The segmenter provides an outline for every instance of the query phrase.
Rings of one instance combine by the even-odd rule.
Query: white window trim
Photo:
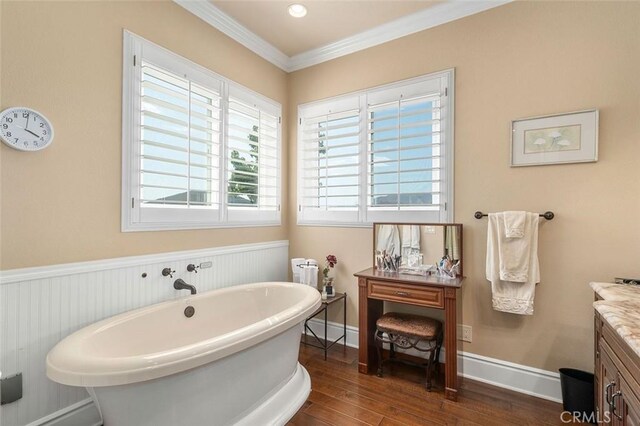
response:
[[[281,226],[282,168],[282,105],[235,82],[124,29],[123,36],[123,77],[122,122],[122,173],[121,228],[122,232],[223,228]],[[179,67],[188,69],[203,76],[221,81],[221,107],[223,111],[223,121],[221,125],[222,139],[220,149],[222,161],[220,168],[220,209],[206,211],[212,213],[213,219],[202,220],[202,210],[170,209],[176,211],[175,219],[152,222],[140,222],[139,217],[140,205],[137,191],[140,176],[137,152],[140,139],[136,134],[139,127],[140,111],[134,106],[139,98],[136,95],[139,85],[137,68],[140,64],[141,53],[144,47],[156,50],[168,56]],[[235,211],[234,218],[229,217],[227,205],[226,180],[228,163],[226,155],[227,142],[228,96],[230,89],[247,96],[262,109],[268,110],[279,118],[277,140],[277,209],[274,213],[261,210],[250,212]]]
[[[367,217],[367,194],[360,190],[360,207],[358,211],[359,221],[340,221],[329,218],[320,220],[312,220],[303,218],[301,212],[304,173],[301,159],[303,154],[302,133],[302,124],[303,110],[311,108],[323,108],[329,103],[347,102],[355,97],[359,97],[361,122],[366,123],[367,106],[366,101],[366,95],[371,92],[399,88],[406,85],[436,78],[446,77],[447,116],[440,121],[449,140],[444,144],[445,165],[446,169],[444,173],[446,179],[444,183],[446,194],[444,208],[440,213],[440,222],[447,223],[452,223],[454,219],[454,145],[455,137],[454,132],[455,96],[455,68],[444,70],[384,85],[369,88],[333,97],[298,105],[297,134],[297,224],[301,226],[354,227],[372,227],[373,223],[378,221],[405,223],[426,222],[420,218],[421,211],[411,211],[397,212],[392,220]],[[367,165],[367,151],[366,130],[360,135],[360,165]],[[367,182],[367,167],[361,167],[360,174],[361,189],[367,186],[361,182]]]

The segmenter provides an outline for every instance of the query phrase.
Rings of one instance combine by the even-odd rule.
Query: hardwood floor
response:
[[[312,392],[303,406],[288,424],[300,426],[315,425],[372,425],[381,426],[416,425],[561,425],[560,415],[562,408],[559,404],[469,380],[462,381],[458,403],[443,399],[442,372],[435,382],[432,392],[427,392],[423,383],[424,377],[422,369],[398,365],[385,366],[385,378],[357,373],[357,350],[336,345],[330,350],[327,361],[323,361],[323,352],[319,349],[301,345],[300,360],[311,376]]]

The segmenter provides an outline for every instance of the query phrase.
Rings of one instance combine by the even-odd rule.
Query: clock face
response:
[[[24,107],[14,107],[6,109],[0,113],[0,137],[4,143],[13,148],[23,151],[37,151],[45,148],[50,145],[53,139],[53,128],[50,122],[40,113],[32,109]]]

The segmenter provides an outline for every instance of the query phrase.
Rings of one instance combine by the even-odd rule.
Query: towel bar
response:
[[[552,220],[555,216],[553,212],[549,211],[546,212],[542,214],[539,214],[539,216],[544,218],[547,220]],[[486,217],[489,215],[480,211],[476,211],[473,216],[477,219],[481,219],[482,217]]]

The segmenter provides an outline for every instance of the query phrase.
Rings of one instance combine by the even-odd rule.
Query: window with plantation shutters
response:
[[[453,74],[451,70],[375,88],[338,98],[299,106],[299,149],[298,224],[366,224],[374,222],[443,222],[452,220],[453,168],[453,131],[452,84]],[[340,166],[347,163],[342,158],[349,159],[349,173],[336,173]],[[349,133],[341,134],[342,129],[350,129]],[[350,200],[341,205],[336,200]],[[350,105],[356,107],[348,110],[343,106]]]
[[[122,226],[124,231],[167,229],[181,229],[249,225],[276,225],[280,223],[280,143],[281,109],[280,105],[133,34],[126,32],[124,54],[123,115],[123,183]]]
[[[300,212],[309,221],[328,219],[339,220],[357,220],[360,201],[361,147],[360,139],[362,127],[358,100],[332,103],[330,108],[321,107],[307,110],[307,114],[301,119],[300,144],[301,148],[299,153],[301,189]]]

